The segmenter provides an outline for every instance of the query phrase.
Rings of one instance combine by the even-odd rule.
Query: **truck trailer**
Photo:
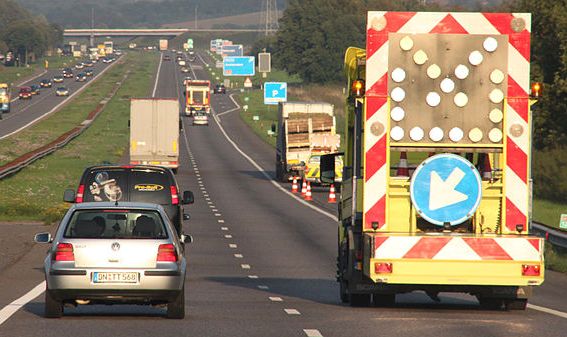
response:
[[[366,50],[351,47],[346,51],[345,62],[349,92],[347,100],[345,166],[339,205],[337,273],[341,300],[355,306],[394,304],[396,294],[421,290],[437,301],[440,292],[461,292],[476,296],[481,306],[492,309],[525,309],[533,287],[544,282],[544,240],[531,234],[531,107],[529,75],[530,43],[530,13],[484,13],[368,12]],[[335,171],[333,156],[324,156],[321,160],[322,180],[332,180]]]
[[[139,99],[131,99],[130,114],[130,164],[135,165],[153,165],[171,168],[175,173],[179,166],[179,132],[181,125],[179,114],[180,110],[178,100],[174,98],[145,98]]]
[[[280,102],[278,106],[278,116],[275,169],[277,179],[286,182],[295,177],[304,178],[306,165],[312,156],[337,152],[340,145],[340,136],[336,132],[336,120],[334,114],[334,106],[328,103],[320,102]]]

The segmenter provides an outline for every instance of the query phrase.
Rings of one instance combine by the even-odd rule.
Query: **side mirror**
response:
[[[191,219],[191,216],[189,214],[185,213],[183,215],[183,220],[187,220],[186,221]]]
[[[34,242],[39,243],[50,243],[54,240],[53,239],[50,233],[44,232],[42,233],[35,234],[34,238]]]
[[[63,198],[64,202],[73,203],[75,202],[75,191],[72,189],[66,189],[64,192],[64,196]]]
[[[331,184],[335,182],[335,154],[330,154],[326,155],[322,155],[320,161],[320,178],[322,183]]]
[[[193,237],[190,235],[182,234],[180,238],[180,241],[183,243],[192,243],[193,241]]]
[[[194,202],[194,196],[192,192],[190,191],[184,191],[183,193],[182,204],[193,204]]]

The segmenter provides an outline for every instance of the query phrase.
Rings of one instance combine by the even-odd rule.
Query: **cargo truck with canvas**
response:
[[[349,90],[346,113],[344,172],[339,205],[337,275],[341,300],[355,306],[395,304],[396,294],[421,290],[437,301],[441,292],[461,292],[476,296],[482,307],[494,309],[525,309],[533,287],[542,284],[544,277],[544,240],[531,234],[531,105],[529,76],[530,46],[530,13],[486,13],[368,12],[367,49],[349,48],[344,56]],[[334,173],[334,156],[323,156],[321,160],[322,180],[332,180]],[[411,173],[408,166],[416,167]]]
[[[336,122],[334,114],[334,106],[328,103],[310,102],[280,102],[278,108],[278,117],[275,166],[277,179],[285,182],[295,177],[304,178],[306,165],[312,156],[337,152],[340,145],[340,136],[336,132]]]
[[[173,98],[169,99],[158,99],[149,98],[145,99],[132,99],[130,109],[130,163],[134,165],[153,165],[171,168],[175,173],[179,166],[179,132],[181,124],[179,114],[180,110],[178,100]]]

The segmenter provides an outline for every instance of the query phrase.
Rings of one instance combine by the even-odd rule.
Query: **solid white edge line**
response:
[[[553,315],[563,318],[567,318],[567,313],[539,306],[531,304],[528,303],[527,308],[539,311]]]
[[[163,60],[163,54],[164,53],[160,52],[160,60],[157,71],[156,79],[154,85],[154,87],[152,93],[152,98],[154,98],[156,93],[157,87],[159,80],[160,75],[160,71]],[[177,86],[177,83],[176,84]]]
[[[108,66],[104,69],[97,75],[91,79],[91,80],[81,87],[76,91],[49,111],[16,130],[0,137],[0,141],[1,140],[19,132],[40,120],[50,115],[58,110],[62,106],[71,100],[74,96],[79,94],[87,88],[96,80],[117,63],[113,62],[112,64]]]
[[[44,292],[46,287],[46,283],[47,282],[43,281],[27,293],[21,297],[12,302],[3,308],[0,312],[0,325],[4,323],[7,320],[14,314],[22,307],[28,303],[33,300]]]

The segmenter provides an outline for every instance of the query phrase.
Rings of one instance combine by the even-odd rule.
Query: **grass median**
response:
[[[129,113],[129,98],[134,97],[146,97],[152,88],[151,80],[156,72],[159,59],[156,53],[140,53],[132,52],[125,56],[125,64],[118,64],[89,88],[60,111],[35,126],[40,127],[47,133],[49,129],[59,127],[59,123],[67,123],[68,119],[73,121],[67,124],[67,129],[63,128],[51,134],[54,138],[81,122],[110,91],[113,86],[129,71],[129,76],[104,110],[85,132],[65,147],[27,167],[14,176],[0,180],[0,221],[22,221],[31,220],[49,223],[59,219],[69,205],[62,202],[63,191],[67,188],[75,188],[85,167],[106,162],[118,162],[127,148],[129,135],[128,125]],[[26,138],[22,137],[20,142],[26,142]]]

